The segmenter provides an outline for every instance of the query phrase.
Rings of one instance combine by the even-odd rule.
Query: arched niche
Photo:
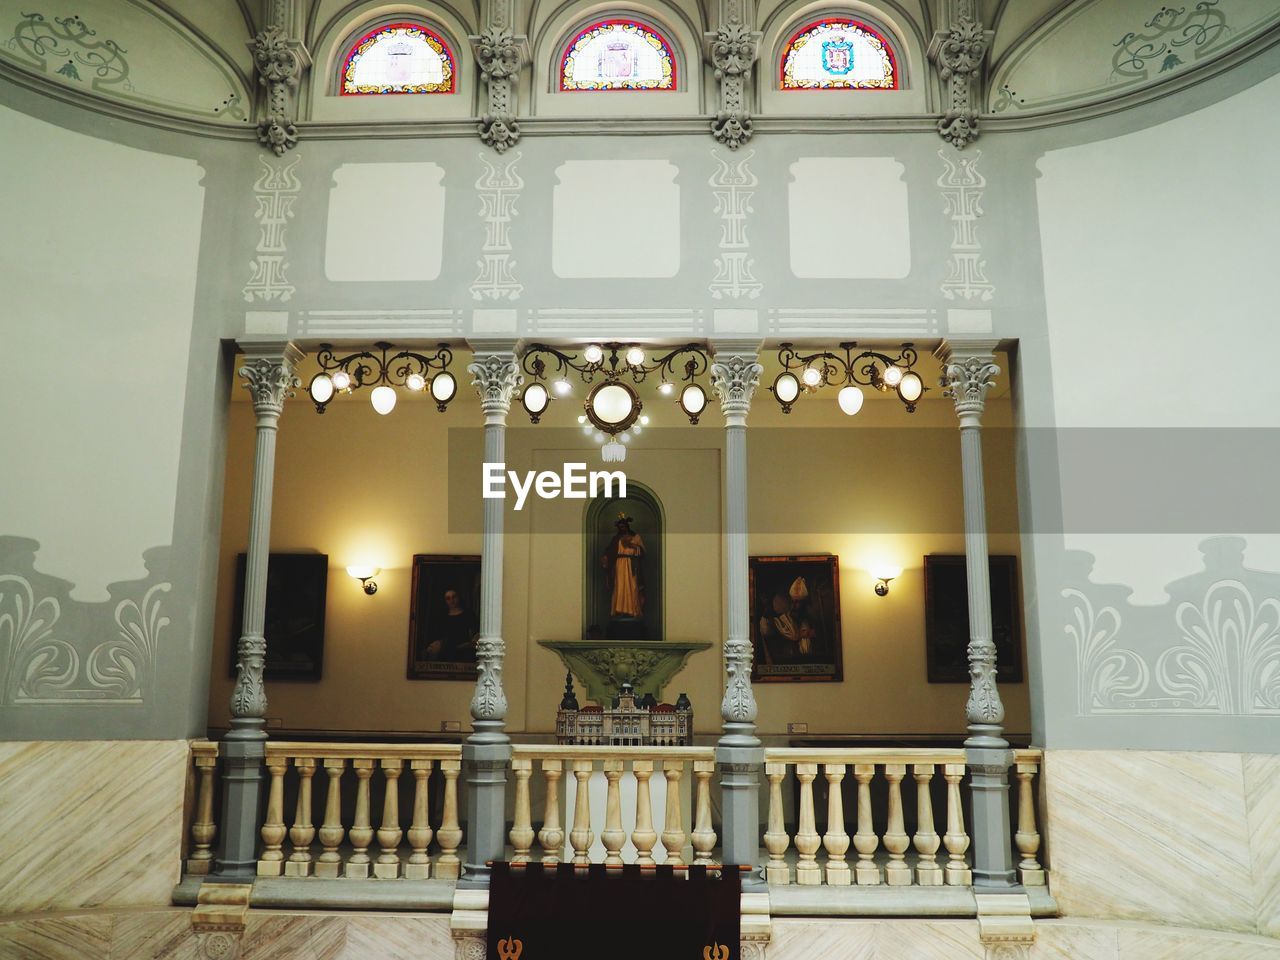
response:
[[[664,574],[665,518],[660,500],[648,487],[629,479],[626,486],[627,496],[603,497],[591,501],[584,512],[583,531],[584,565],[583,639],[660,641],[664,639]],[[611,565],[624,562],[635,570],[643,589],[642,616],[612,615],[614,585],[618,575]],[[624,561],[610,556],[610,546],[616,534],[619,514],[632,518],[631,528],[643,542],[643,552],[637,560]]]

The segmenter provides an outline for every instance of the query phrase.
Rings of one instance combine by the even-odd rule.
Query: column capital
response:
[[[992,340],[975,341],[944,341],[935,351],[935,356],[941,361],[942,367],[941,383],[946,395],[953,399],[957,414],[963,417],[980,417],[985,408],[985,398],[988,390],[995,385],[995,378],[1001,371],[995,362],[994,351],[998,341]]]
[[[486,423],[504,423],[512,402],[523,381],[515,346],[511,344],[510,348],[476,350],[473,361],[466,368],[474,377],[472,383],[480,397]]]
[[[731,426],[744,426],[752,399],[764,369],[757,359],[760,341],[727,341],[713,344],[711,370],[712,384],[727,422]]]
[[[238,345],[244,356],[244,361],[236,372],[244,381],[242,386],[250,391],[255,412],[260,419],[277,419],[283,411],[284,401],[293,395],[293,390],[301,385],[294,371],[305,354],[291,341],[271,340],[240,340]]]

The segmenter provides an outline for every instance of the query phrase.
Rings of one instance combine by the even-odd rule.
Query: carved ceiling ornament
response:
[[[272,24],[259,32],[249,44],[260,83],[266,90],[266,111],[259,121],[257,127],[259,142],[267,146],[279,157],[295,146],[299,137],[292,109],[293,98],[305,69],[310,66],[311,59],[302,43],[294,38],[279,24]]]
[[[750,28],[745,21],[741,0],[729,0],[724,21],[715,33],[706,33],[707,60],[714,69],[714,75],[719,87],[719,99],[717,112],[711,124],[713,138],[731,149],[737,149],[752,136],[753,128],[746,101],[746,91],[752,67],[758,55],[761,33]]]
[[[979,20],[972,0],[950,0],[950,29],[935,34],[928,50],[928,56],[937,66],[940,78],[949,85],[948,106],[938,125],[940,136],[960,150],[979,137],[978,100],[981,93],[983,67],[993,35]]]
[[[506,17],[495,12],[490,25],[482,32],[470,38],[478,65],[487,90],[487,107],[480,120],[477,130],[481,141],[501,154],[517,143],[522,135],[516,115],[515,87],[520,69],[529,61],[526,37],[514,34],[505,22]]]

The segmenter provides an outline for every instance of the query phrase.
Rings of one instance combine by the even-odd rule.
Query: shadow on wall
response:
[[[1280,574],[1244,568],[1245,538],[1224,536],[1208,538],[1199,545],[1206,566],[1202,572],[1173,581],[1166,589],[1172,599],[1162,606],[1137,606],[1130,603],[1131,587],[1090,583],[1095,557],[1087,552],[1069,551],[1066,555],[1071,572],[1061,593],[1067,605],[1066,633],[1075,648],[1078,681],[1076,711],[1078,716],[1161,714],[1280,717]]]
[[[171,585],[165,578],[171,551],[169,545],[146,550],[143,555],[148,577],[109,585],[110,600],[95,603],[72,600],[73,583],[38,572],[34,567],[39,541],[8,536],[0,538],[0,706],[95,701],[141,704],[152,699],[159,643],[171,630]]]

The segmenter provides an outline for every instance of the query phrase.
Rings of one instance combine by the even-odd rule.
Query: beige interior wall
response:
[[[965,684],[928,684],[925,676],[923,555],[962,552],[959,445],[952,406],[934,391],[911,417],[893,400],[872,399],[852,421],[840,414],[832,397],[806,398],[786,417],[763,390],[751,414],[749,438],[750,549],[753,554],[835,553],[840,557],[844,674],[842,683],[770,683],[757,686],[761,734],[786,734],[788,722],[807,722],[809,733],[958,733],[964,730]],[[457,470],[476,471],[482,445],[479,404],[466,386],[444,416],[420,398],[403,399],[390,417],[376,416],[365,397],[341,398],[321,417],[302,399],[290,402],[280,425],[272,532],[273,551],[326,553],[330,560],[323,679],[317,683],[275,683],[268,686],[270,724],[288,730],[437,732],[445,720],[469,721],[470,682],[406,680],[411,557],[416,553],[479,554],[479,494],[463,509],[457,502]],[[711,640],[716,647],[694,656],[667,693],[689,692],[699,734],[717,731],[724,619],[721,480],[722,420],[712,408],[696,428],[653,390],[640,388],[652,423],[631,447],[625,466],[629,478],[651,487],[663,504],[667,522],[664,577],[667,639]],[[582,629],[584,558],[580,533],[584,501],[530,501],[522,513],[507,512],[503,626],[509,646],[504,676],[511,732],[551,732],[564,678],[562,662],[534,641],[578,638]],[[228,717],[235,555],[246,547],[254,422],[249,404],[237,397],[231,417],[209,723],[221,727]],[[577,429],[578,400],[556,403],[536,428],[518,406],[510,417],[506,458],[511,469],[557,469],[573,458],[600,467],[595,445]],[[988,507],[995,553],[1018,552],[1012,445],[1008,393],[989,401],[986,458]],[[1029,730],[1026,683],[1003,688],[1010,732]],[[368,598],[343,569],[361,561],[382,567],[377,595]],[[876,597],[868,567],[880,561],[903,567],[887,598]],[[456,500],[449,506],[448,453],[453,452]]]

